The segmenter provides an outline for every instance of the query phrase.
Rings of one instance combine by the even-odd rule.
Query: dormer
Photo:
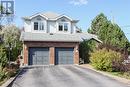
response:
[[[47,33],[47,20],[43,17],[39,15],[40,16],[33,17],[31,20],[31,32],[35,32],[36,34],[36,32],[41,33]]]
[[[69,19],[65,17],[60,17],[62,18],[57,19],[56,23],[57,27],[57,33],[71,33],[71,23],[70,19]]]

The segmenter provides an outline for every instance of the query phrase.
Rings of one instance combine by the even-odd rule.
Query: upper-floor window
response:
[[[61,23],[59,23],[59,31],[63,31],[63,24]]]
[[[34,30],[38,30],[38,22],[34,22]]]
[[[34,30],[44,30],[44,23],[42,22],[34,22]]]
[[[68,31],[68,23],[64,23],[64,31]]]
[[[44,30],[44,26],[43,22],[39,22],[39,30]]]
[[[68,23],[59,23],[59,31],[68,31]]]

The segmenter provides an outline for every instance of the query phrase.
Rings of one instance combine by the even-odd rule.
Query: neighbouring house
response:
[[[78,22],[78,20],[74,20],[68,16],[63,14],[63,15],[51,12],[48,12],[44,13],[38,13],[28,17],[24,17],[22,18],[24,21],[24,32],[22,32],[20,39],[23,43],[23,64],[26,65],[51,65],[70,64],[79,64],[79,45],[81,41],[87,40],[94,39],[100,42],[96,36],[91,34],[85,33],[81,33],[80,34],[79,29],[76,25]]]

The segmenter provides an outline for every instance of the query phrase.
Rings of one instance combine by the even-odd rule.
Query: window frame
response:
[[[38,23],[39,22],[35,22],[34,22],[33,25],[34,29],[33,27],[33,30],[39,30],[38,29]],[[36,26],[37,28],[37,29],[35,29]],[[36,25],[36,23],[37,23],[37,26]]]
[[[39,22],[39,31],[44,31],[44,23],[43,22]]]
[[[58,31],[61,32],[68,32],[69,28],[69,23],[67,22],[62,22],[58,23]],[[60,24],[62,26],[62,30],[59,29]],[[67,29],[65,29],[65,24],[67,24]]]
[[[64,33],[65,32],[67,32],[69,28],[69,23],[67,23],[62,24],[64,25]],[[65,25],[65,24],[68,25],[66,26]],[[67,29],[65,29],[65,27],[66,27]]]
[[[59,23],[58,27],[58,31],[63,31],[64,29],[63,28],[63,24],[61,23]],[[60,29],[61,26],[62,29]]]
[[[45,29],[45,23],[42,21],[34,21],[33,24],[33,29],[34,31],[44,31]],[[38,23],[38,29],[36,30],[35,29],[35,23]]]

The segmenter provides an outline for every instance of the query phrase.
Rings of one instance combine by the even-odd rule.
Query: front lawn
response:
[[[115,76],[118,76],[123,78],[130,79],[130,72],[109,72],[107,73],[111,74]]]

